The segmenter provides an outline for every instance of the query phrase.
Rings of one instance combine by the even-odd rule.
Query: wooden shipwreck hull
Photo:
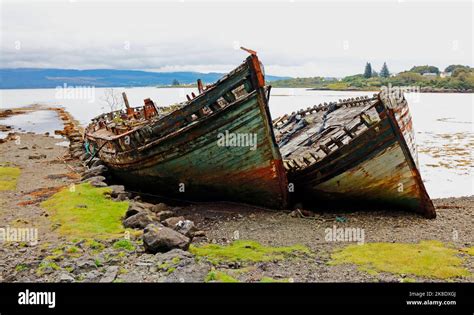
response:
[[[370,204],[409,210],[417,212],[429,218],[436,217],[435,210],[422,181],[418,168],[417,154],[413,134],[412,124],[407,102],[403,97],[391,98],[379,94],[371,98],[357,98],[310,108],[274,120],[275,134],[280,145],[280,149],[288,175],[288,182],[294,184],[296,198],[303,200],[309,205]]]
[[[86,138],[91,148],[118,178],[131,187],[137,187],[158,195],[176,197],[182,199],[203,199],[235,201],[282,209],[287,203],[287,184],[286,175],[273,132],[268,107],[269,92],[264,86],[264,74],[256,54],[252,54],[241,65],[214,84],[205,88],[198,82],[200,92],[198,96],[189,97],[187,102],[169,114],[163,115],[148,99],[148,116],[147,107],[111,113],[97,117],[86,129]]]

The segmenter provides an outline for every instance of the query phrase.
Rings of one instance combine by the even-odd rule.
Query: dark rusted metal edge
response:
[[[215,116],[223,113],[252,97],[256,97],[258,105],[264,126],[265,139],[268,143],[271,151],[272,158],[269,162],[269,167],[273,168],[273,175],[277,185],[280,196],[281,204],[280,208],[285,208],[288,203],[287,177],[271,124],[271,117],[268,105],[268,98],[266,95],[265,81],[261,65],[256,55],[251,55],[238,67],[222,78],[211,88],[190,101],[186,107],[191,106],[197,102],[206,102],[208,93],[219,86],[219,83],[224,82],[234,74],[247,71],[248,77],[249,75],[255,90],[247,95],[244,99],[240,99],[219,111],[201,119],[195,124],[189,124],[183,128],[179,128],[163,137],[159,137],[154,141],[144,144],[126,151],[120,152],[116,154],[126,154],[131,151],[143,150],[144,148],[157,145],[162,141],[188,132],[192,129],[200,125],[204,124],[210,119]],[[133,168],[145,161],[142,159],[136,159],[128,163],[110,163],[114,159],[110,159],[109,164],[112,168],[121,169]],[[168,115],[153,122],[153,126],[169,119],[173,119],[180,110],[176,110]],[[132,132],[136,132],[136,129],[129,132],[110,139],[100,139],[107,143],[116,141]],[[85,136],[95,140],[100,138],[89,134]],[[143,128],[144,126],[138,127]]]

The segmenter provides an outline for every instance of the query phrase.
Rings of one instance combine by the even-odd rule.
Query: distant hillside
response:
[[[442,72],[438,68],[426,65],[427,66],[414,66],[410,70],[391,75],[384,77],[375,72],[371,73],[369,77],[364,74],[358,74],[344,77],[340,79],[334,78],[313,77],[307,78],[293,78],[274,81],[271,85],[277,88],[308,88],[316,90],[333,90],[362,91],[376,91],[385,86],[409,87],[416,88],[423,92],[467,92],[472,93],[474,90],[474,68],[469,66],[457,65],[450,65]]]
[[[195,83],[198,78],[202,79],[204,83],[213,83],[225,74],[219,73],[179,72],[153,72],[130,70],[108,70],[104,69],[84,70],[51,69],[18,68],[16,69],[0,69],[0,89],[52,88],[66,84],[70,86],[120,87],[133,86],[152,86],[178,84],[190,84]],[[284,77],[268,76],[265,78],[269,81],[284,79]]]

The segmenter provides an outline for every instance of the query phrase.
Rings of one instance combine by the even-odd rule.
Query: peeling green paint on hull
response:
[[[252,54],[246,61],[234,70],[190,100],[182,107],[163,117],[151,119],[142,126],[118,135],[102,136],[109,131],[100,122],[101,118],[112,122],[115,116],[110,113],[96,118],[86,129],[86,137],[98,152],[100,158],[110,169],[115,176],[128,185],[153,194],[187,200],[196,199],[234,201],[274,208],[284,208],[287,204],[287,179],[273,132],[268,106],[269,91],[265,86],[263,71],[256,55]],[[248,140],[239,144],[217,141],[226,135]],[[121,118],[125,113],[119,112]]]
[[[149,158],[123,168],[119,165],[111,165],[116,175],[124,181],[163,195],[169,195],[184,199],[207,199],[236,201],[278,208],[285,204],[285,192],[286,184],[281,182],[278,171],[282,170],[281,161],[274,157],[271,145],[266,134],[265,125],[258,101],[257,93],[253,93],[248,99],[210,119],[195,126],[192,131],[192,138],[188,133],[180,134],[163,142],[158,146],[142,151],[141,155]],[[223,135],[227,132],[237,134],[255,134],[257,142],[255,148],[247,146],[219,146],[218,141],[218,134]]]

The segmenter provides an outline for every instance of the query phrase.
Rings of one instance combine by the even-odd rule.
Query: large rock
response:
[[[107,184],[105,182],[99,181],[90,181],[90,184],[95,187],[107,187]]]
[[[135,209],[140,209],[150,211],[153,206],[153,204],[145,202],[137,201],[136,202],[135,200],[130,202],[130,207],[137,208]]]
[[[118,194],[125,192],[125,187],[122,185],[112,185],[108,187],[113,190],[110,193],[111,196],[113,197],[117,195]]]
[[[168,274],[162,281],[165,282],[181,282],[179,283],[187,282],[185,283],[194,282],[202,282],[209,272],[211,268],[209,264],[201,263],[192,263],[176,269],[174,272]]]
[[[97,270],[91,270],[91,271],[84,273],[80,275],[83,280],[83,282],[98,282],[101,276],[101,273]]]
[[[59,277],[59,282],[64,283],[71,283],[75,281],[74,277],[73,277],[69,274],[65,273],[61,273]]]
[[[153,207],[152,206],[150,210],[153,212],[158,213],[164,211],[168,211],[169,209],[169,208],[166,204],[162,203],[157,203],[159,204],[155,204]]]
[[[130,197],[130,193],[126,192],[124,193],[119,194],[115,197],[113,197],[113,200],[118,201],[125,201],[129,199]]]
[[[150,224],[144,229],[143,238],[143,243],[146,251],[150,253],[167,252],[175,248],[186,250],[189,248],[190,240],[189,238],[179,233],[174,230],[164,226],[157,224]]]
[[[135,228],[142,229],[146,227],[146,226],[154,221],[152,216],[145,212],[139,212],[125,219],[123,222],[124,227],[129,228]]]
[[[97,175],[99,176],[95,176],[83,179],[82,181],[83,183],[86,182],[90,183],[92,186],[97,187],[107,187],[107,184],[104,182],[106,178],[103,176]]]
[[[172,261],[176,259],[180,261],[187,259],[192,259],[194,262],[194,258],[193,254],[187,251],[182,250],[178,248],[176,248],[164,253],[159,253],[155,254],[153,258],[159,263],[164,263]]]
[[[85,171],[84,176],[83,174],[82,180],[101,175],[107,172],[107,167],[103,165],[98,165],[100,166],[93,167]]]
[[[94,167],[105,164],[98,158],[94,157],[89,164],[90,167]]]
[[[178,232],[188,237],[192,238],[193,235],[196,230],[197,230],[195,226],[193,221],[187,220],[183,220],[185,221],[180,221],[175,225],[174,229]]]
[[[99,282],[104,283],[109,283],[114,281],[118,273],[119,269],[119,267],[117,266],[111,266],[107,268],[105,273],[103,277],[101,278]]]
[[[130,270],[130,271],[124,274],[120,275],[120,280],[124,282],[131,283],[140,283],[145,281],[145,277],[149,274],[147,273],[143,273],[142,271],[136,270]]]
[[[171,211],[167,210],[165,211],[161,211],[157,213],[156,212],[156,217],[159,222],[160,220],[160,222],[172,217],[175,216],[175,213]]]
[[[127,218],[136,214],[144,212],[148,214],[152,214],[152,211],[151,213],[150,208],[154,205],[150,204],[141,202],[134,201],[130,201],[129,204],[129,206],[127,211],[125,214],[125,218]]]
[[[75,265],[74,272],[76,273],[80,272],[93,270],[97,268],[95,261],[91,257],[87,255],[84,255],[80,257],[75,261]]]
[[[99,176],[95,176],[84,179],[81,181],[84,182],[101,181],[105,181],[106,178],[104,176],[98,175]]]
[[[179,217],[170,217],[164,220],[161,220],[163,225],[172,229],[188,237],[192,238],[195,231],[197,230],[195,226],[193,221],[187,220],[182,216],[177,216]]]
[[[112,185],[108,187],[111,189],[110,196],[114,199],[119,201],[123,201],[128,199],[129,197],[130,199],[130,193],[128,193],[123,185]]]
[[[170,217],[162,221],[162,224],[167,227],[169,227],[173,229],[175,229],[176,226],[180,221],[184,221],[186,219],[182,216],[177,216],[179,217]]]

